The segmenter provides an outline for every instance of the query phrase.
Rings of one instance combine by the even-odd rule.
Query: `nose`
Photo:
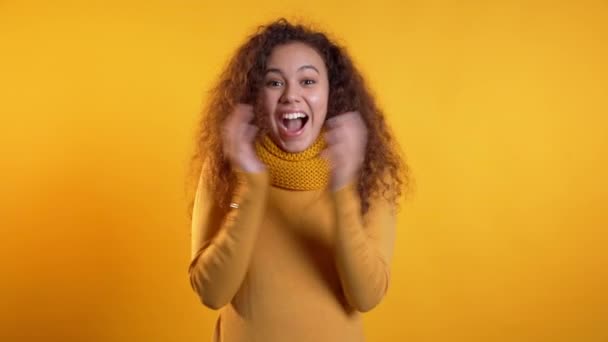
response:
[[[299,95],[298,91],[295,86],[286,85],[282,94],[280,100],[282,103],[286,103],[299,102]]]

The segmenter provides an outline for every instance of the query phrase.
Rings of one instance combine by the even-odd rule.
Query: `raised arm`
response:
[[[390,262],[392,258],[395,235],[395,219],[389,203],[377,195],[365,216],[361,216],[360,201],[356,188],[366,151],[367,141],[367,128],[359,112],[354,111],[341,114],[327,120],[326,125],[328,129],[325,135],[328,147],[322,154],[331,161],[331,187],[333,201],[336,249],[335,260],[344,293],[351,306],[360,311],[368,311],[377,305],[386,293],[390,277]]]
[[[390,276],[390,266],[394,250],[395,234],[395,218],[388,203],[383,198],[373,202],[367,214],[363,218],[360,211],[360,201],[354,185],[350,184],[333,193],[333,203],[335,218],[336,245],[335,256],[336,265],[345,295],[352,307],[361,312],[369,311],[377,305],[387,292]]]
[[[239,180],[232,202],[238,204],[238,208],[231,208],[225,218],[220,217],[220,212],[215,204],[214,197],[206,191],[203,182],[199,182],[194,204],[191,230],[191,261],[188,269],[191,286],[198,295],[204,305],[212,309],[218,309],[230,302],[240,287],[246,274],[265,209],[269,184],[267,171],[255,173],[238,172]]]

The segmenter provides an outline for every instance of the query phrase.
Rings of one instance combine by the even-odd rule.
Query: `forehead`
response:
[[[304,65],[311,65],[315,67],[320,71],[325,71],[325,64],[319,53],[313,48],[306,44],[299,42],[294,42],[276,46],[272,51],[267,64],[267,68],[278,68],[284,71],[294,71]]]

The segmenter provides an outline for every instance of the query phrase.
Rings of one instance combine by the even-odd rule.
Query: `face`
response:
[[[295,42],[278,46],[274,48],[268,60],[261,92],[261,101],[266,114],[269,115],[270,135],[274,142],[282,149],[287,152],[301,152],[313,144],[319,135],[325,120],[327,112],[329,85],[326,67],[322,58],[313,48],[303,43]]]

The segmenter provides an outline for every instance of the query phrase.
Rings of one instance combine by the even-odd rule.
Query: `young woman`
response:
[[[210,94],[210,101],[201,119],[193,164],[200,172],[191,209],[192,218],[190,284],[206,307],[221,310],[215,329],[214,341],[360,341],[364,340],[360,313],[373,309],[382,299],[388,288],[395,235],[395,208],[407,180],[407,167],[400,156],[381,112],[345,50],[328,39],[327,35],[282,19],[262,27],[239,48]]]

